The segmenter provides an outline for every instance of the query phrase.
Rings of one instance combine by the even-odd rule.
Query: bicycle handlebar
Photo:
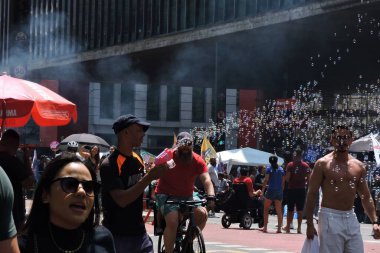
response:
[[[204,205],[208,202],[207,201],[206,199],[201,199],[203,200],[168,200],[164,203],[169,204],[179,204],[191,206],[192,205],[200,204]]]

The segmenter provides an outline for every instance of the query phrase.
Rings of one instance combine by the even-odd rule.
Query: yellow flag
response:
[[[177,137],[175,133],[173,131],[173,148],[176,146],[177,142]]]
[[[217,155],[215,150],[207,138],[206,135],[204,135],[201,147],[201,154],[202,158],[206,161],[207,164],[209,162],[210,158],[217,158]]]

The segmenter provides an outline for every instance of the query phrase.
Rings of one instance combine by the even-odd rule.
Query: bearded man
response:
[[[177,147],[174,152],[173,157],[175,164],[174,168],[167,170],[166,174],[160,177],[156,190],[156,196],[158,208],[162,216],[165,219],[166,225],[164,232],[164,237],[165,253],[172,253],[176,237],[179,213],[178,214],[179,205],[170,204],[166,204],[167,199],[175,201],[182,200],[191,200],[193,197],[194,181],[198,175],[208,196],[207,198],[209,201],[208,205],[213,208],[215,204],[214,202],[215,196],[213,186],[208,171],[207,167],[201,156],[193,152],[193,138],[189,132],[181,132],[177,137]],[[208,216],[206,208],[200,206],[194,209],[195,222],[201,230],[205,227]]]

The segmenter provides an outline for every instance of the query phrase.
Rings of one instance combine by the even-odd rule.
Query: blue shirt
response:
[[[282,180],[285,175],[285,172],[283,168],[282,167],[278,167],[277,169],[272,168],[272,166],[268,166],[266,169],[266,174],[270,175],[269,176],[269,178],[268,189],[275,190],[282,190]]]

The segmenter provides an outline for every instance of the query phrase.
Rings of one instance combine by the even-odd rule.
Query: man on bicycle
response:
[[[172,253],[173,251],[176,235],[179,217],[179,205],[169,204],[164,203],[168,200],[178,201],[179,200],[191,200],[193,197],[193,192],[195,179],[198,175],[202,183],[207,194],[208,204],[210,208],[213,208],[215,204],[214,200],[215,196],[212,182],[209,175],[207,166],[201,157],[197,154],[193,152],[193,137],[187,132],[181,132],[177,137],[177,148],[174,152],[173,157],[175,164],[174,168],[167,170],[166,174],[159,179],[156,190],[156,196],[158,208],[161,214],[165,218],[166,226],[164,232],[164,237],[165,253]],[[208,216],[206,208],[200,206],[194,209],[195,223],[201,230],[205,227]]]

